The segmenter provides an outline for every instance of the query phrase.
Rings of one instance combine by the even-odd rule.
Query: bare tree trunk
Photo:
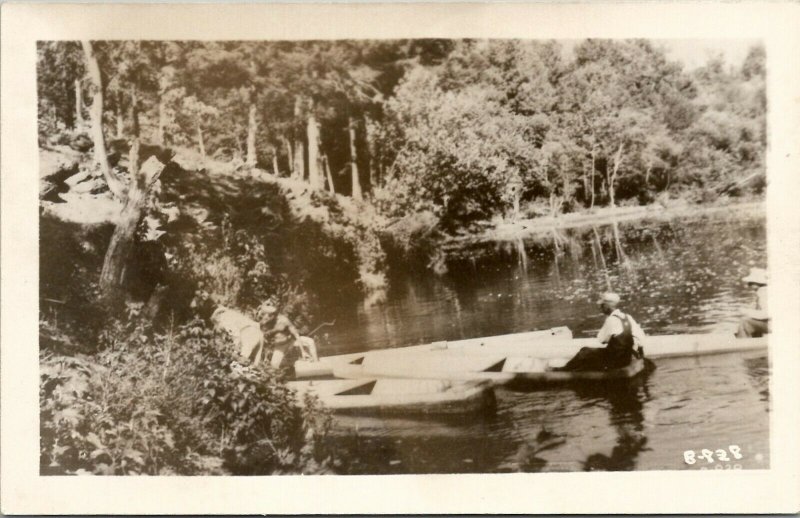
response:
[[[352,198],[359,201],[363,199],[357,163],[357,156],[355,140],[356,135],[355,132],[355,121],[350,117],[348,126],[350,146],[350,165],[351,171],[352,193],[351,191]]]
[[[293,148],[294,154],[293,158],[294,162],[293,169],[293,176],[295,179],[302,180],[305,178],[305,152],[303,140],[297,133],[297,129],[295,126],[295,140]],[[303,100],[300,96],[295,98],[294,114],[296,122],[299,120],[302,112]]]
[[[117,92],[117,100],[115,110],[116,129],[116,133],[115,137],[122,140],[123,136],[124,120],[122,114],[122,94],[119,92]]]
[[[106,144],[103,129],[103,84],[100,69],[90,40],[81,41],[87,64],[87,70],[92,98],[92,104],[90,108],[91,132],[94,148],[94,159],[99,166],[111,192],[119,199],[124,199],[125,193],[125,186],[117,177],[112,174],[108,160]]]
[[[166,120],[166,109],[163,98],[163,92],[159,98],[158,109],[158,124],[157,141],[160,146],[165,146],[166,142],[165,132]]]
[[[309,181],[312,188],[317,189],[322,189],[324,185],[324,181],[320,172],[319,139],[319,128],[312,111],[310,111],[307,120],[308,161]]]
[[[335,194],[335,188],[333,182],[332,176],[330,170],[329,163],[327,155],[322,155],[322,163],[325,173],[327,180],[328,188],[331,193]]]
[[[130,98],[129,117],[131,121],[132,132],[135,137],[139,137],[138,118],[138,93],[135,84],[130,85]]]
[[[254,102],[251,102],[249,110],[248,124],[247,147],[246,164],[250,167],[255,167],[257,162],[256,147],[257,122],[256,117],[256,106]]]
[[[82,109],[83,108],[81,80],[76,78],[75,83],[76,112],[76,128],[81,128],[84,124]]]
[[[614,160],[614,164],[610,177],[609,175],[608,183],[610,206],[615,208],[615,188],[614,184],[621,164],[622,158],[622,153],[624,149],[624,143],[621,143],[618,148]]]
[[[279,176],[279,170],[278,163],[277,150],[275,150],[272,157],[272,161],[273,173],[276,177]]]
[[[591,175],[590,173],[591,181],[590,180],[591,188],[591,199],[590,208],[593,208],[595,201],[595,181],[596,159],[596,151],[593,146],[591,153]]]
[[[199,151],[203,159],[207,158],[206,157],[206,152],[204,144],[204,140],[201,125],[198,120],[197,127],[197,139],[198,143]]]
[[[294,170],[293,153],[291,143],[285,136],[281,136],[281,140],[283,141],[286,153],[288,164],[289,169],[290,177],[294,177]]]
[[[374,188],[376,179],[375,176],[375,171],[377,164],[377,152],[374,140],[374,130],[375,124],[370,117],[365,115],[364,120],[365,140],[367,144],[368,162],[368,187],[371,193]]]
[[[114,299],[121,294],[121,289],[124,285],[127,268],[134,245],[136,229],[142,217],[150,190],[159,177],[165,166],[155,156],[151,156],[139,169],[138,165],[139,139],[135,138],[130,150],[130,167],[131,177],[127,197],[122,211],[105,256],[100,279],[101,292],[106,299]]]

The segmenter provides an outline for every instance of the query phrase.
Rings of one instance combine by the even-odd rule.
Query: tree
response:
[[[87,75],[92,101],[90,110],[91,132],[94,147],[93,149],[95,162],[98,164],[110,190],[118,199],[124,199],[125,194],[123,184],[111,171],[108,159],[105,137],[103,127],[103,120],[104,106],[103,101],[104,83],[92,43],[84,39],[81,44],[85,54]]]

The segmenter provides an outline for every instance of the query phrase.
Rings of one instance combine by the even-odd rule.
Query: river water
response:
[[[471,244],[448,254],[446,275],[438,275],[424,269],[393,273],[386,303],[367,308],[355,301],[328,308],[328,316],[337,320],[318,341],[323,355],[568,326],[578,338],[595,335],[603,321],[596,304],[597,294],[610,288],[622,295],[622,308],[633,315],[648,334],[692,333],[734,330],[744,307],[754,305],[754,294],[740,281],[752,266],[766,266],[766,221],[762,214],[729,214],[655,221],[639,221],[551,232],[515,242]],[[622,388],[607,389],[579,387],[532,391],[496,390],[497,412],[463,419],[336,417],[334,433],[341,460],[339,473],[443,473],[536,471],[695,469],[764,469],[769,467],[769,423],[768,362],[765,355],[730,354],[707,357],[657,360],[655,372]],[[731,448],[742,458],[686,463],[683,452]]]

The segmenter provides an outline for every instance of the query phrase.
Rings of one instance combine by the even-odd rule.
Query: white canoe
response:
[[[517,348],[530,349],[531,345],[542,341],[559,340],[559,343],[572,340],[572,334],[568,327],[556,327],[550,329],[480,338],[466,339],[454,341],[442,341],[419,345],[395,348],[379,349],[362,352],[322,357],[316,362],[301,360],[295,363],[295,375],[299,378],[307,378],[332,376],[334,367],[350,364],[360,364],[366,356],[393,357],[397,355],[415,355],[432,352],[446,351],[467,354],[479,353],[483,351],[495,351],[499,348]]]
[[[380,377],[395,378],[429,378],[455,380],[490,380],[497,384],[526,380],[535,382],[562,381],[566,379],[582,379],[584,375],[563,376],[550,370],[562,365],[583,347],[599,347],[595,338],[562,340],[530,340],[525,343],[517,340],[497,341],[492,346],[472,347],[445,347],[407,351],[411,348],[393,349],[383,352],[371,351],[359,354],[328,357],[321,360],[323,369],[330,369],[330,374],[340,378]],[[696,334],[692,335],[660,335],[648,337],[645,346],[645,356],[649,358],[661,358],[718,354],[734,352],[767,351],[767,338],[736,339],[733,335],[721,334]],[[300,371],[310,371],[301,367]]]
[[[405,414],[448,414],[478,412],[492,409],[496,403],[490,383],[471,381],[466,382],[435,379],[378,379],[360,378],[358,379],[314,380],[288,382],[289,386],[296,391],[298,402],[303,403],[307,394],[316,396],[322,405],[336,412],[349,413]]]

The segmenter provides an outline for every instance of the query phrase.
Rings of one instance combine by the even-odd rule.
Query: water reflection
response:
[[[623,309],[630,312],[649,334],[700,332],[735,327],[743,308],[752,305],[751,294],[740,280],[751,267],[766,263],[766,231],[764,218],[726,219],[707,218],[661,222],[624,222],[580,229],[556,230],[522,241],[474,245],[448,254],[446,275],[427,272],[393,273],[385,303],[371,308],[342,301],[327,309],[324,320],[336,320],[336,327],[327,329],[328,341],[320,344],[321,355],[525,331],[563,325],[569,326],[576,336],[593,336],[604,320],[594,304],[598,293],[612,288],[623,296]],[[344,433],[343,448],[352,452],[354,464],[341,468],[347,473],[394,473],[662,469],[684,469],[681,453],[689,440],[703,445],[723,436],[733,444],[746,441],[752,450],[742,466],[762,468],[768,464],[769,366],[765,359],[744,362],[741,358],[721,356],[698,361],[664,361],[646,383],[618,390],[600,387],[521,394],[498,391],[498,413],[493,419],[452,423],[429,421],[391,423],[383,420],[351,425],[358,428],[357,439]]]
[[[644,405],[649,399],[646,383],[642,378],[635,381],[591,386],[591,385],[576,388],[576,396],[581,399],[595,400],[599,398],[607,401],[609,408],[609,423],[616,433],[616,443],[609,456],[601,452],[590,454],[583,463],[583,470],[588,471],[618,471],[633,470],[636,466],[636,462],[640,453],[645,450],[648,440],[644,432]]]

